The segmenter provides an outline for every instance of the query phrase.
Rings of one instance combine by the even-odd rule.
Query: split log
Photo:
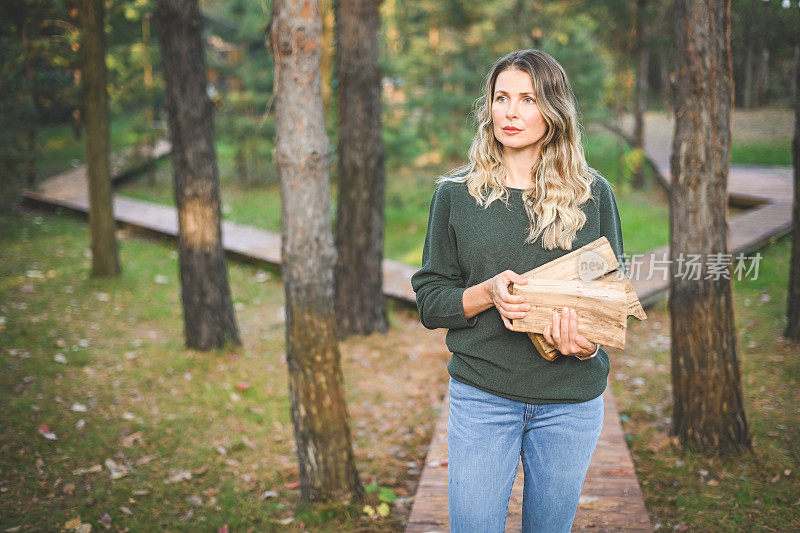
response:
[[[592,342],[621,349],[625,349],[627,307],[624,281],[618,280],[572,281],[535,279],[524,285],[516,285],[512,287],[513,294],[521,295],[531,307],[524,318],[514,320],[514,330],[535,333],[542,333],[548,325],[552,324],[553,314],[559,312],[565,306],[576,310],[578,321],[578,332]]]
[[[621,280],[625,285],[625,291],[627,296],[628,316],[633,316],[640,320],[646,320],[647,316],[638,299],[630,281],[622,271],[607,237],[603,236],[554,260],[522,274],[526,278],[530,279],[573,280],[581,279],[587,282],[594,279],[603,280]],[[528,333],[538,352],[546,359],[552,361],[560,354],[553,345],[549,344],[541,333]]]

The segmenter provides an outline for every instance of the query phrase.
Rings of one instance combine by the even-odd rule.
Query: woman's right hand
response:
[[[513,295],[509,293],[508,286],[511,282],[521,285],[527,284],[527,279],[511,270],[506,270],[487,281],[487,288],[493,304],[497,309],[500,314],[504,324],[507,328],[513,331],[515,330],[511,320],[524,318],[531,306],[524,302],[524,298],[519,295]]]

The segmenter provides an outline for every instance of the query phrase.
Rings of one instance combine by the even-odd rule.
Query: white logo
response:
[[[592,251],[585,251],[578,256],[578,278],[583,281],[590,281],[598,278],[604,275],[608,270],[608,264],[600,254]]]

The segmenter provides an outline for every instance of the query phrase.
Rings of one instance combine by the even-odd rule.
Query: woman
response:
[[[530,306],[508,292],[508,282],[526,284],[520,274],[554,259],[605,235],[623,265],[622,229],[610,184],[589,167],[584,158],[573,94],[563,68],[550,56],[538,50],[521,50],[506,55],[495,64],[486,79],[485,93],[477,103],[478,130],[470,150],[468,164],[441,178],[432,200],[421,269],[411,278],[422,323],[429,328],[449,328],[445,342],[453,354],[448,365],[450,394],[448,441],[450,526],[453,532],[503,532],[508,504],[520,457],[524,467],[523,531],[568,532],[571,528],[583,484],[603,423],[603,394],[609,369],[608,354],[578,333],[575,311],[566,308],[555,314],[543,337],[562,353],[552,363],[539,355],[527,334],[513,331],[512,320],[524,317]]]

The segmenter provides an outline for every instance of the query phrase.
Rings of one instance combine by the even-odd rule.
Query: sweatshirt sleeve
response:
[[[610,183],[604,178],[598,175],[597,179],[601,180],[601,189],[599,206],[600,228],[600,234],[606,236],[612,248],[623,271],[627,271],[625,261],[622,228],[619,212]]]
[[[439,186],[434,193],[431,203],[427,230],[422,257],[422,267],[412,276],[411,283],[416,295],[416,302],[422,324],[429,329],[443,328],[452,329],[471,327],[476,323],[478,317],[466,318],[463,305],[463,293],[467,287],[458,261],[456,233],[450,224],[450,215],[451,203],[447,183]]]

